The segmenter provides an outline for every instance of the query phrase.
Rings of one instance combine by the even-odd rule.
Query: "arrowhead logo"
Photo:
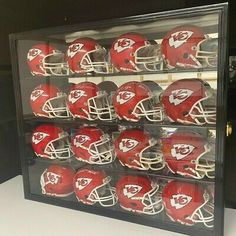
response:
[[[46,180],[47,178],[46,184],[50,184],[49,183],[54,185],[59,183],[60,177],[60,176],[52,172],[47,172],[46,175]]]
[[[193,93],[193,91],[189,89],[179,89],[177,90],[173,90],[169,96],[169,102],[175,105],[175,106],[180,104],[189,98]]]
[[[139,143],[137,140],[131,139],[122,139],[120,143],[119,144],[119,149],[123,152],[127,152],[135,148]]]
[[[78,51],[82,51],[82,49],[84,45],[85,44],[80,43],[76,43],[71,45],[70,45],[67,51],[67,56],[71,58],[72,58],[76,55]]]
[[[178,48],[179,47],[185,43],[192,35],[194,33],[191,31],[177,31],[179,32],[172,33],[170,38],[169,39],[169,43],[170,47]]]
[[[178,194],[176,195],[172,195],[172,198],[170,199],[170,203],[172,207],[176,208],[177,210],[182,208],[189,204],[191,202],[192,198],[191,196],[188,196],[184,194]]]
[[[35,90],[31,93],[30,99],[33,101],[37,100],[42,94],[43,96],[44,90],[38,89],[37,89]]]
[[[123,104],[127,102],[132,99],[135,95],[135,93],[127,91],[120,91],[118,94],[116,99],[118,103],[122,105]]]
[[[76,180],[76,184],[75,184],[77,189],[82,190],[87,186],[89,185],[92,180],[93,179],[87,178],[79,178]]]
[[[74,142],[73,142],[76,147],[79,147],[89,140],[90,140],[90,137],[85,135],[76,135],[74,139]]]
[[[177,158],[175,159],[180,160],[186,157],[190,154],[192,153],[195,148],[194,146],[185,144],[174,144],[172,148],[171,149],[171,153],[172,157]]]
[[[29,50],[27,55],[27,59],[30,61],[31,61],[39,55],[42,51],[41,50],[36,48],[33,48]]]
[[[70,92],[68,98],[69,102],[71,102],[73,104],[78,101],[81,97],[85,97],[88,95],[84,92],[86,91],[80,90],[73,90],[71,91]]]
[[[114,50],[115,50],[119,53],[129,48],[131,48],[131,47],[135,42],[134,40],[126,38],[122,38],[118,39],[114,45]]]
[[[49,134],[41,132],[35,132],[32,137],[32,143],[36,144],[36,145],[46,138],[47,136],[48,138]]]
[[[124,197],[125,195],[127,198],[131,198],[141,191],[142,187],[138,185],[125,185],[124,189],[123,190]]]

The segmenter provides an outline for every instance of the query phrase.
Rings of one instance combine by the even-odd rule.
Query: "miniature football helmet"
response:
[[[98,202],[101,206],[105,207],[109,207],[114,206],[117,202],[117,198],[115,188],[110,186],[111,178],[110,176],[106,175],[104,171],[95,170],[83,169],[78,171],[74,177],[73,183],[74,191],[78,200],[79,201],[85,204],[89,205],[93,205]]]
[[[77,130],[77,131],[72,139],[72,149],[75,154],[76,159],[91,164],[98,164],[98,165],[111,163],[115,159],[114,150],[113,145],[112,147],[111,139],[109,135],[104,133],[101,129],[94,127],[82,127]]]
[[[193,225],[196,223],[203,223],[207,227],[213,227],[214,215],[214,205],[208,200],[210,199],[209,195],[203,188],[200,184],[196,183],[190,183],[178,181],[175,180],[168,183],[163,189],[162,193],[162,197],[163,203],[165,207],[166,213],[172,221],[180,223],[186,225]]]
[[[50,118],[66,118],[70,116],[69,110],[66,104],[66,94],[62,92],[55,86],[51,84],[42,84],[38,86],[37,86],[32,92],[30,96],[30,104],[33,112],[35,116],[45,117]]]
[[[214,178],[215,167],[215,163],[212,155],[208,155],[211,149],[210,145],[205,138],[199,134],[194,132],[188,131],[177,131],[168,137],[162,139],[162,150],[164,159],[167,166],[172,173],[176,173],[187,177],[191,177],[196,179],[200,179],[206,176],[209,178]]]
[[[32,135],[32,146],[34,151],[37,156],[50,159],[66,159],[70,158],[73,154],[71,150],[69,141],[69,137],[68,133],[64,131],[60,128],[56,126],[49,124],[39,125],[33,132]]]
[[[145,176],[137,176],[127,175],[121,177],[118,181],[116,185],[116,191],[120,205],[125,210],[143,214],[152,215],[158,214],[163,210],[163,206],[161,197],[159,191],[159,186],[155,183]]]
[[[95,119],[104,120],[111,120],[115,118],[115,116],[114,109],[106,92],[99,89],[99,87],[95,84],[91,82],[81,82],[81,83],[73,85],[72,85],[68,94],[67,100],[67,104],[71,114],[74,118],[78,117],[78,118],[90,120],[97,120]]]
[[[106,49],[99,45],[99,43],[95,40],[91,38],[81,38],[74,40],[69,46],[69,47],[67,51],[67,61],[71,72],[76,73],[85,74],[90,72],[101,73],[105,74],[109,72],[108,64],[106,61]]]
[[[111,62],[117,71],[123,71],[133,72],[148,71],[156,71],[162,69],[162,59],[160,51],[160,47],[157,43],[151,44],[151,42],[146,39],[146,37],[136,33],[127,33],[118,37],[113,43],[110,50],[110,54]]]
[[[170,84],[162,94],[162,103],[165,109],[167,115],[172,122],[177,122],[185,124],[194,124],[198,125],[211,124],[216,124],[216,98],[214,90],[210,88],[210,85],[206,83],[199,79],[181,79]]]
[[[199,27],[195,26],[181,26],[173,29],[169,32],[166,35],[163,39],[161,45],[162,53],[168,68],[184,67],[185,68],[200,68],[208,66],[212,67],[216,66],[217,62],[218,39],[212,39],[207,36],[203,32]]]
[[[71,195],[73,192],[73,179],[75,172],[70,166],[51,165],[46,169],[45,169],[41,176],[40,181],[42,192],[42,194],[49,195],[47,196],[65,197]]]
[[[44,43],[45,44],[37,44],[33,46],[32,47],[28,52],[27,57],[27,62],[29,67],[32,74],[32,75],[47,76],[55,75],[58,76],[63,75],[67,75],[69,74],[69,70],[67,64],[64,59],[64,54],[52,46],[48,44]]]
[[[160,86],[160,91],[151,91],[148,86],[140,82],[135,81],[131,81],[121,85],[118,89],[114,94],[112,98],[115,111],[119,119],[124,119],[129,121],[138,122],[141,118],[145,118],[150,121],[155,121],[159,122],[163,120],[164,116],[162,107],[159,100],[159,96],[162,90]]]
[[[146,132],[142,130],[136,129],[131,129],[127,130],[123,130],[114,142],[116,155],[122,165],[130,168],[142,170],[160,170],[164,168],[164,164],[162,152],[158,149],[157,145],[157,141],[153,138]]]

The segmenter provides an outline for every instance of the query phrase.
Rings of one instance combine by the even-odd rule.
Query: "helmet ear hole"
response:
[[[125,64],[129,64],[129,59],[125,58],[124,61]]]
[[[189,53],[184,53],[183,56],[184,59],[188,59],[189,57]]]

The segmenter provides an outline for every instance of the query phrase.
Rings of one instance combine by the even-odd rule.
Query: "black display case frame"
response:
[[[176,10],[128,17],[117,19],[106,20],[95,22],[89,22],[68,26],[64,26],[38,30],[10,35],[10,42],[15,95],[17,111],[18,129],[19,142],[21,162],[23,177],[25,199],[28,199],[50,204],[88,212],[109,217],[159,228],[185,234],[196,235],[213,235],[222,236],[224,229],[224,162],[226,123],[226,112],[227,82],[228,67],[227,52],[228,3],[205,6]],[[207,13],[217,13],[219,16],[219,45],[218,72],[217,87],[218,91],[217,98],[217,123],[215,127],[217,131],[216,142],[216,166],[215,189],[215,205],[214,216],[215,214],[214,230],[210,232],[204,229],[185,227],[179,224],[164,222],[156,222],[143,218],[138,215],[130,215],[123,212],[91,206],[79,205],[77,203],[55,198],[46,198],[42,196],[30,193],[29,172],[28,168],[30,160],[26,158],[27,153],[25,145],[25,137],[24,128],[27,124],[45,122],[45,119],[32,117],[27,118],[23,116],[22,100],[19,75],[17,45],[18,40],[38,38],[38,34],[43,38],[51,33],[55,34],[64,34],[75,31],[90,29],[97,29],[105,27],[117,26],[137,23],[142,22],[149,22],[153,20],[164,19],[172,19],[178,17],[184,17],[204,14]],[[53,119],[51,122],[64,122],[62,121]],[[68,121],[68,123],[77,123],[80,121]],[[137,125],[142,126],[144,123],[138,123]],[[52,79],[48,77],[46,81]],[[113,123],[108,125],[117,125]],[[105,122],[99,122],[102,124]]]

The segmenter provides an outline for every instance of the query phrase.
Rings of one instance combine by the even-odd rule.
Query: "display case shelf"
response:
[[[163,128],[174,128],[195,129],[199,130],[203,129],[207,129],[214,130],[217,126],[213,124],[201,125],[186,125],[178,123],[165,122],[161,123],[156,122],[149,122],[145,120],[144,121],[134,122],[130,122],[116,119],[112,121],[105,121],[97,120],[93,121],[83,120],[78,118],[72,119],[74,118],[62,119],[55,119],[57,118],[50,119],[41,117],[37,117],[29,115],[24,117],[24,121],[27,123],[37,124],[38,123],[51,123],[62,124],[70,126],[70,125],[74,126],[79,125],[85,125],[83,124],[89,125],[110,126],[117,126],[119,125],[133,127],[139,127],[158,128],[156,127]]]

